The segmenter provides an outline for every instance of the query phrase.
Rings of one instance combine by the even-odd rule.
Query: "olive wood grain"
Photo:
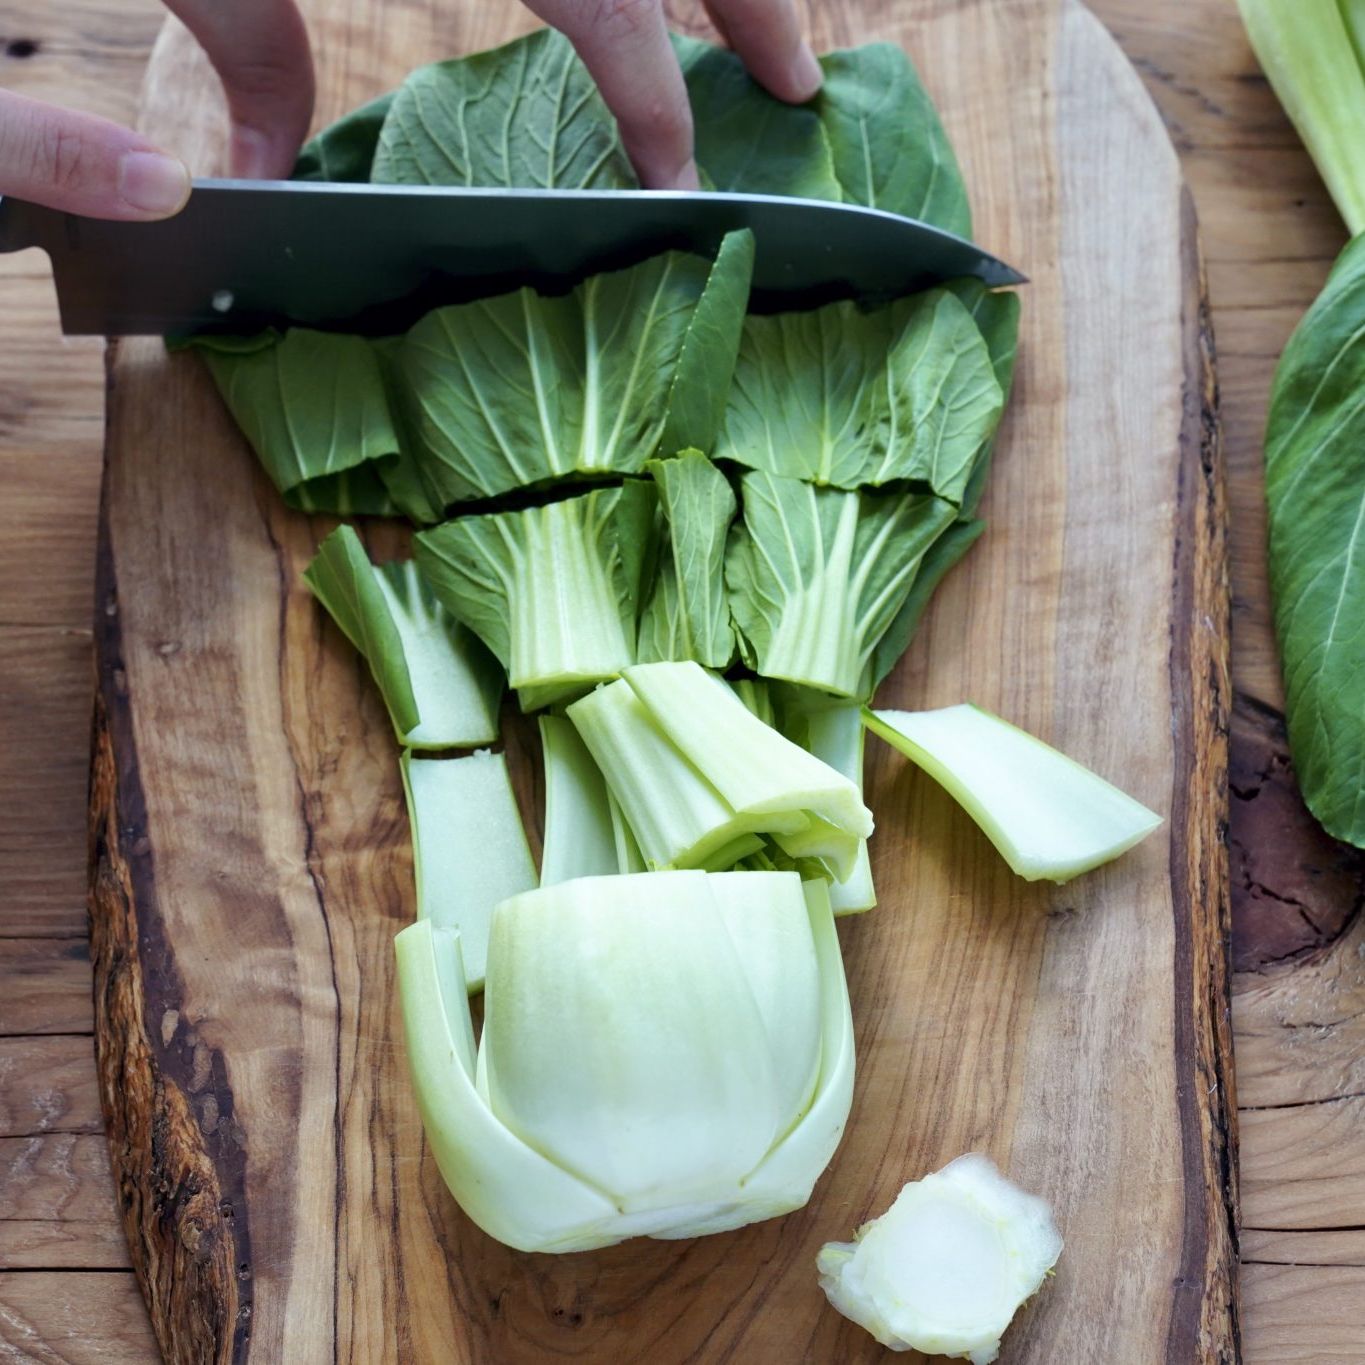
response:
[[[814,1249],[886,1206],[901,1183],[969,1148],[984,1150],[1055,1204],[1070,1247],[1054,1279],[1010,1332],[1009,1361],[1235,1361],[1235,1160],[1225,948],[1226,597],[1211,348],[1194,224],[1173,149],[1139,80],[1100,25],[1074,0],[942,3],[825,4],[806,13],[819,48],[887,37],[911,46],[960,149],[983,241],[1029,271],[1018,385],[985,508],[991,532],[946,585],[883,701],[910,707],[974,698],[1058,744],[1169,816],[1162,832],[1119,863],[1061,889],[1017,883],[961,811],[884,747],[868,749],[880,909],[841,928],[858,1026],[860,1075],[849,1134],[809,1208],[784,1220],[686,1244],[639,1242],[586,1256],[528,1258],[491,1243],[456,1210],[425,1151],[406,1082],[393,998],[391,936],[412,914],[410,859],[390,731],[362,667],[309,599],[298,574],[328,523],[287,513],[264,481],[193,358],[134,341],[112,351],[96,621],[99,696],[92,787],[92,924],[100,1078],[125,1227],[162,1352],[172,1361],[871,1360],[881,1348],[826,1308],[814,1284]],[[429,56],[489,46],[530,21],[514,7],[387,1],[313,1],[324,120],[378,92]],[[221,123],[207,67],[173,23],[157,44],[142,126],[211,172]],[[393,549],[392,535],[370,527],[372,548]]]

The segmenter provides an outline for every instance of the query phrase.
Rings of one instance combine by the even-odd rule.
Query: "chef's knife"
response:
[[[754,287],[758,306],[778,307],[836,298],[892,296],[968,274],[994,287],[1022,282],[1024,277],[982,249],[941,229],[882,211],[844,204],[750,194],[506,189],[202,180],[178,216],[154,223],[110,222],[79,217],[8,198],[0,199],[0,252],[41,246],[52,258],[64,331],[70,334],[177,334],[209,328],[241,332],[284,322],[376,333],[397,331],[434,306],[530,284],[551,289],[672,247],[713,252],[727,230],[752,228],[756,241]]]

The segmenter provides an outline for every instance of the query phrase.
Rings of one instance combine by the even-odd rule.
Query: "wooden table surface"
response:
[[[1231,830],[1238,1097],[1240,1102],[1244,1345],[1248,1362],[1365,1362],[1365,916],[1365,857],[1321,837],[1301,807],[1287,766],[1263,560],[1264,526],[1259,443],[1274,360],[1345,238],[1341,225],[1249,53],[1232,0],[1090,0],[1143,74],[1177,145],[1201,216],[1217,338],[1231,510],[1234,704]],[[103,408],[101,343],[60,337],[45,258],[28,253],[0,259],[5,334],[0,350],[0,776],[9,814],[0,829],[0,876],[8,906],[0,925],[0,1359],[51,1362],[144,1362],[156,1353],[117,1223],[96,1093],[85,911],[85,791],[91,686],[90,615]],[[29,0],[0,0],[0,85],[131,121],[144,62],[162,15],[156,0],[68,0],[35,8]]]

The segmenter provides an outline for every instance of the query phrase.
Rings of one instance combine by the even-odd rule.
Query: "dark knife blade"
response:
[[[432,307],[529,284],[553,291],[594,272],[625,266],[667,248],[714,252],[725,232],[747,226],[756,235],[755,296],[757,307],[806,306],[839,297],[891,297],[958,276],[975,275],[992,287],[1020,283],[1024,276],[972,243],[924,223],[853,205],[748,194],[498,189],[203,180],[178,216],[156,223],[122,223],[82,218],[7,198],[0,201],[0,251],[41,246],[52,258],[64,330],[71,334],[171,334],[210,329],[244,332],[269,324],[292,323],[381,334],[398,330]]]

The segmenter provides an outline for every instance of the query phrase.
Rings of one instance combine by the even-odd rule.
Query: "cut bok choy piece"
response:
[[[634,481],[524,510],[463,517],[416,536],[416,562],[450,612],[474,631],[503,664],[526,710],[578,693],[635,662],[636,618],[652,551],[655,497],[652,483]]]
[[[738,505],[727,478],[698,450],[685,450],[674,459],[651,461],[647,467],[658,489],[664,531],[658,571],[651,597],[640,622],[638,655],[641,662],[692,659],[711,668],[724,669],[735,655],[735,636],[725,589],[724,566],[727,536]]]
[[[862,722],[861,707],[841,706],[815,711],[803,718],[805,727],[804,745],[812,754],[855,783],[861,796],[863,787],[865,727]],[[858,913],[874,908],[877,904],[867,840],[859,841],[857,857],[850,875],[844,881],[833,883],[830,888],[831,905],[836,916]]]
[[[543,714],[539,717],[545,785],[544,833],[540,885],[544,887],[586,876],[607,875],[628,869],[618,866],[617,836],[605,781],[572,723],[562,716]]]
[[[246,338],[209,334],[178,343],[201,353],[223,400],[287,505],[301,510],[350,515],[391,515],[399,510],[416,521],[435,520],[400,449],[376,349],[367,338],[292,327],[283,333],[271,329]]]
[[[957,1158],[942,1169],[904,1187],[888,1211],[857,1230],[854,1243],[829,1243],[816,1257],[821,1285],[833,1306],[892,1350],[916,1350],[987,1365],[996,1359],[1002,1336],[1020,1305],[1038,1290],[1061,1254],[1063,1244],[1047,1203],[1007,1181],[986,1156],[972,1153]]]
[[[746,317],[723,429],[715,456],[774,474],[848,490],[909,480],[956,504],[962,500],[978,454],[994,435],[1005,402],[988,347],[970,311],[952,291],[937,288],[870,312],[849,301],[813,310]]]
[[[855,866],[859,841],[872,832],[872,818],[853,783],[758,719],[723,681],[691,662],[641,664],[625,670],[622,678],[573,703],[567,712],[597,763],[650,868],[721,867],[718,859],[746,857],[758,847],[747,835],[769,834],[784,850],[826,860],[837,878],[847,876]]]
[[[460,932],[468,990],[477,991],[483,987],[491,921],[498,902],[538,885],[535,870],[503,754],[483,751],[457,759],[422,758],[405,751],[401,766],[411,826],[419,921]]]
[[[745,475],[742,482],[743,516],[731,534],[726,561],[726,583],[745,662],[761,675],[800,684],[853,700],[871,696],[873,659],[877,647],[909,595],[924,556],[957,514],[952,504],[928,494],[841,492],[762,471]]]
[[[367,662],[384,699],[400,741],[409,747],[425,749],[473,746],[492,742],[498,735],[498,713],[504,685],[501,669],[476,636],[447,613],[412,561],[372,565],[356,531],[343,524],[324,540],[303,576],[312,591]]]
[[[937,780],[969,813],[1016,873],[1027,880],[1049,880],[1061,883],[1109,861],[1136,845],[1162,823],[1162,818],[1080,764],[1008,722],[971,704],[921,712],[863,710],[866,725]]]
[[[439,507],[576,477],[638,473],[655,454],[671,455],[686,446],[710,448],[722,415],[749,294],[754,242],[747,231],[727,236],[715,262],[684,252],[668,252],[621,270],[591,276],[568,293],[547,297],[528,289],[435,310],[418,322],[392,351],[393,388],[403,406],[417,461]]]
[[[841,958],[825,887],[788,874],[687,872],[582,878],[513,897],[496,908],[489,951],[483,1034],[476,1047],[463,978],[460,935],[425,921],[404,929],[395,942],[409,1062],[426,1133],[446,1183],[467,1214],[490,1235],[522,1251],[566,1252],[608,1245],[636,1235],[687,1239],[780,1215],[803,1205],[840,1140],[850,1108],[854,1067],[852,1026]]]

